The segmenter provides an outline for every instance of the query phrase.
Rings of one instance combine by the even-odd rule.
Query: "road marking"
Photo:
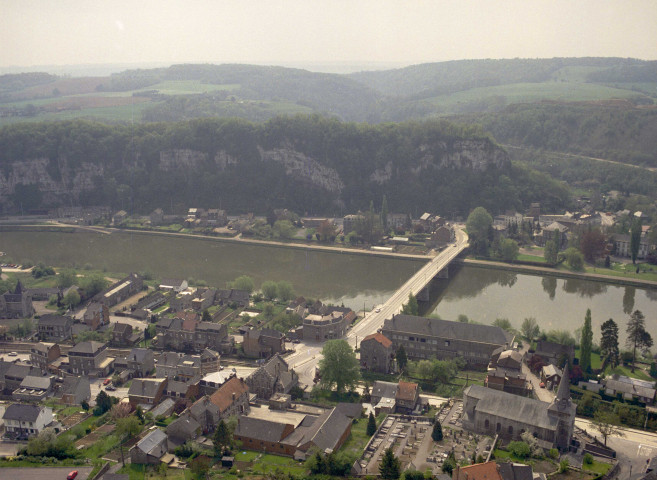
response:
[[[637,451],[637,455],[639,456],[643,456],[652,457],[653,453],[654,447],[648,446],[640,443]]]

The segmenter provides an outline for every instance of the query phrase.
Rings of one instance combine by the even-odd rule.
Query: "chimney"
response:
[[[236,397],[236,395],[234,391],[232,394],[232,398],[233,402],[235,401]]]

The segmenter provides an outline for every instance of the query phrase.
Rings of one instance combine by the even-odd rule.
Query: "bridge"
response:
[[[449,245],[429,262],[420,269],[407,281],[380,307],[366,314],[364,319],[349,330],[345,338],[352,348],[356,348],[357,344],[366,336],[377,332],[383,325],[385,319],[390,318],[401,311],[403,304],[408,302],[409,292],[420,297],[426,291],[429,284],[435,276],[439,275],[468,245],[468,236],[462,229],[456,229],[456,238],[454,243]],[[299,374],[301,383],[312,385],[315,369],[321,357],[322,344],[303,342],[297,345],[295,352],[286,358],[287,363]]]

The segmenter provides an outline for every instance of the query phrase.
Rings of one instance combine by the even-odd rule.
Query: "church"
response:
[[[0,296],[0,318],[24,318],[31,317],[34,313],[31,296],[22,286],[21,282],[19,280],[13,293],[8,291]]]
[[[544,449],[556,448],[562,451],[568,450],[573,432],[576,412],[576,406],[570,398],[570,384],[566,365],[555,399],[549,403],[475,385],[471,385],[464,390],[463,411],[463,428],[478,433],[492,436],[497,435],[506,440],[520,440],[522,433],[530,431]]]

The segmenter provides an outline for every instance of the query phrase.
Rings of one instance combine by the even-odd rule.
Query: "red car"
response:
[[[546,388],[546,386],[544,382],[540,382],[540,385],[539,383],[540,388]]]
[[[103,382],[103,385],[107,385],[110,384],[111,380],[110,378],[106,378]]]
[[[78,471],[76,470],[70,472],[67,477],[67,480],[73,480],[77,477],[78,473]]]

